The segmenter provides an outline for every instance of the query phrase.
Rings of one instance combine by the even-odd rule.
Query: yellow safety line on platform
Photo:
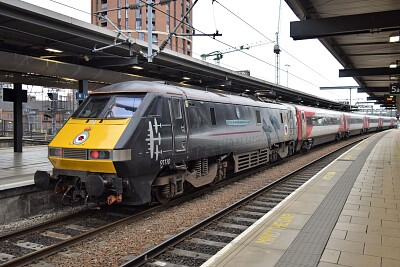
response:
[[[334,172],[330,171],[332,172],[328,172],[321,178],[325,180],[330,180],[335,176],[336,172]]]
[[[272,225],[267,228],[255,242],[261,244],[270,244],[274,242],[276,238],[280,235],[280,230],[282,229],[286,229],[294,219],[295,217],[291,214],[289,214],[285,213],[280,216]]]

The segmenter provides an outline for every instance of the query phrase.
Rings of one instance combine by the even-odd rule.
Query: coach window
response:
[[[258,123],[256,124],[261,123],[261,119],[260,110],[256,110],[256,123]]]
[[[216,121],[215,108],[213,107],[210,108],[210,113],[211,123],[212,125],[216,125]]]
[[[283,115],[284,114],[280,113],[281,122],[283,125],[284,120],[283,119]]]

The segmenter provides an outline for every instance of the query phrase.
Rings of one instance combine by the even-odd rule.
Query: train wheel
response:
[[[170,191],[170,185],[168,184],[169,185],[158,186],[153,189],[153,195],[156,201],[162,204],[164,204],[168,202],[172,197]]]

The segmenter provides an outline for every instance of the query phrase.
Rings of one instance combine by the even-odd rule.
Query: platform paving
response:
[[[0,191],[6,189],[24,186],[33,184],[34,173],[38,170],[51,171],[52,166],[47,157],[47,146],[27,146],[23,148],[23,152],[18,153],[14,152],[13,148],[0,148]]]
[[[400,130],[396,129],[379,133],[359,144],[333,162],[244,232],[202,266],[297,266],[400,266]]]

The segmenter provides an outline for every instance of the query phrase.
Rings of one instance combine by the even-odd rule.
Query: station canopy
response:
[[[342,110],[348,110],[349,106],[327,99],[278,85],[218,66],[166,49],[149,62],[140,54],[147,51],[147,42],[133,39],[128,41],[116,32],[20,1],[8,0],[0,0],[0,82],[21,83],[48,87],[77,89],[80,80],[89,80],[89,90],[94,90],[105,85],[119,82],[135,80],[149,80],[166,81],[196,86],[205,89],[216,89],[239,94],[252,95],[260,98]],[[382,68],[399,54],[398,45],[387,42],[389,31],[372,33],[354,33],[350,35],[321,37],[321,41],[328,49],[343,65],[346,71],[364,68],[371,69],[373,64]],[[292,8],[301,19],[308,18],[318,19],[332,17],[332,12],[314,9],[308,9],[307,5],[320,7],[317,2],[340,3],[342,7],[346,1],[287,1]],[[354,76],[363,90],[370,90],[370,97],[381,97],[385,92],[374,92],[372,88],[387,88],[392,81],[386,74],[378,77]],[[400,4],[395,1],[382,0],[383,4],[373,4],[371,8],[358,10],[360,13],[369,12],[381,12],[382,8],[392,9]],[[351,8],[336,10],[333,14],[347,14],[356,10]],[[374,3],[376,1],[356,1],[360,6],[362,2]],[[373,55],[376,48],[382,55]],[[359,41],[348,40],[353,35]],[[99,51],[94,50],[108,46],[109,48]],[[153,44],[153,50],[158,50],[157,46]],[[121,43],[121,45],[111,46],[115,43]],[[333,6],[326,4],[321,7]],[[380,45],[374,43],[380,41]],[[366,55],[354,55],[362,53]]]
[[[364,92],[369,95],[368,100],[374,100],[383,107],[400,109],[400,1],[388,0],[365,0],[361,1],[351,0],[285,0],[300,21],[291,22],[290,35],[295,40],[301,40],[317,38],[342,65],[343,69],[338,70],[339,77],[353,77],[359,85],[358,92]]]

